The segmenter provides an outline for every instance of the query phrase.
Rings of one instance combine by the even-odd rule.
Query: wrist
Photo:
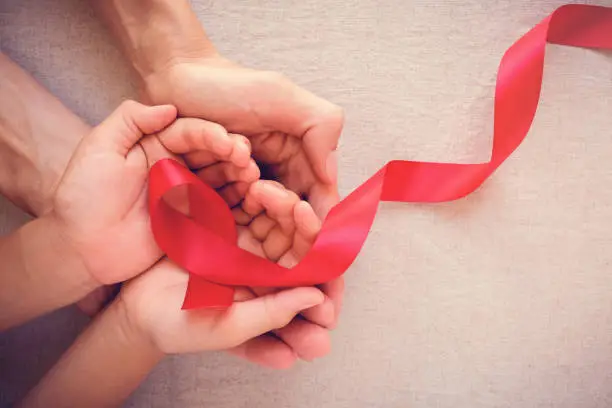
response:
[[[126,346],[127,348],[137,350],[140,358],[149,362],[152,366],[155,365],[165,357],[165,353],[160,349],[144,326],[142,325],[130,304],[126,299],[123,289],[109,307],[108,310],[112,315],[115,322],[114,326],[117,332],[116,335]]]
[[[60,262],[63,266],[62,270],[65,270],[68,275],[65,279],[68,279],[76,285],[79,289],[79,299],[102,285],[93,275],[90,271],[85,260],[77,246],[67,233],[65,224],[59,219],[54,211],[50,211],[43,216],[34,221],[39,224],[39,228],[46,233],[51,235],[52,251],[59,258],[56,262]]]
[[[74,150],[83,135],[88,133],[89,127],[77,116],[71,112],[34,79],[8,58],[0,53],[0,192],[25,211],[33,215],[38,216],[50,210],[52,193]]]
[[[0,330],[20,324],[43,314],[77,302],[98,286],[84,266],[80,258],[70,246],[66,245],[60,229],[51,212],[26,224],[3,239],[0,246],[0,287],[9,288],[0,295]]]
[[[18,134],[24,132],[23,128],[18,129],[16,125],[24,125],[8,112],[0,117],[0,193],[24,211],[32,215],[40,215],[48,210],[47,190],[41,169],[39,156],[30,142],[32,138],[30,134]]]
[[[139,78],[143,81],[152,74],[164,70],[175,63],[216,56],[217,52],[207,37],[204,29],[193,12],[188,0],[92,0],[100,16],[118,40],[121,48],[128,58]]]
[[[180,114],[186,116],[195,116],[186,107],[198,105],[198,97],[194,94],[194,87],[201,87],[207,83],[213,83],[220,73],[226,73],[230,70],[240,68],[235,63],[219,54],[189,58],[178,58],[173,60],[161,69],[151,73],[142,81],[141,96],[143,103],[151,105],[172,104],[176,106]],[[194,97],[186,97],[192,95]]]

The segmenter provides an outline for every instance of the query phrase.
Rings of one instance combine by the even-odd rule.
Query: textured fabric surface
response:
[[[482,189],[462,201],[436,205],[383,204],[363,252],[347,274],[347,295],[340,326],[334,333],[331,356],[284,372],[270,372],[218,353],[166,358],[128,402],[127,407],[410,407],[419,408],[442,407],[608,407],[612,405],[612,231],[612,167],[609,158],[612,153],[612,54],[548,46],[541,105],[527,140]],[[201,0],[192,2],[214,42],[223,53],[247,65],[283,71],[300,84],[346,108],[347,121],[340,148],[341,193],[345,195],[391,158],[462,162],[487,161],[491,145],[493,93],[497,66],[504,51],[513,41],[563,3],[559,0],[465,1],[387,0],[245,0],[232,2]],[[124,97],[133,95],[128,68],[83,0],[3,0],[0,4],[0,47],[91,124],[103,119]],[[69,308],[0,336],[0,400],[7,405],[38,379],[86,322],[77,312]],[[26,219],[4,203],[0,212],[0,225],[5,233]],[[599,0],[591,3],[612,6],[610,1]]]

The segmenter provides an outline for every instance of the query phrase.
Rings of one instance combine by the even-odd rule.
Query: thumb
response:
[[[151,167],[158,161],[167,158],[171,158],[184,165],[185,164],[182,158],[168,150],[160,141],[157,134],[153,134],[144,137],[138,142],[143,149],[149,167]],[[165,194],[164,198],[167,204],[185,215],[190,215],[189,199],[188,192],[189,194],[188,186],[184,185],[173,188]]]
[[[344,123],[342,110],[337,106],[326,103],[329,108],[316,116],[314,125],[310,126],[302,137],[304,150],[316,174],[322,181],[335,186],[337,182],[337,156],[335,154]]]
[[[175,120],[177,115],[177,111],[175,107],[171,105],[147,106],[131,100],[126,100],[114,112],[93,130],[91,137],[92,142],[106,149],[114,151],[122,155],[126,155],[135,144],[145,135],[157,132],[163,129]]]
[[[227,344],[225,348],[239,345],[250,339],[279,328],[286,326],[300,312],[320,304],[324,301],[325,296],[319,289],[312,287],[300,287],[284,290],[245,301],[235,303],[227,317],[222,324],[221,333],[227,333],[226,341],[232,344]]]
[[[256,104],[257,117],[265,127],[283,132],[302,139],[303,147],[316,176],[322,181],[329,184],[335,184],[334,169],[329,169],[335,165],[335,158],[330,155],[337,147],[344,123],[344,113],[342,108],[308,91],[292,82],[282,75],[274,73],[266,73],[264,85],[271,91],[257,96],[255,100],[261,103]]]

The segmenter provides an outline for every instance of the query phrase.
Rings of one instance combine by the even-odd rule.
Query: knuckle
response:
[[[120,109],[126,111],[131,111],[138,108],[138,107],[142,106],[141,104],[135,101],[130,99],[125,99],[127,100],[122,101],[120,105]]]
[[[220,124],[213,122],[206,122],[208,125],[208,130],[212,133],[216,133],[224,135],[228,134],[225,128],[225,127]]]
[[[201,130],[203,135],[214,134],[226,135],[227,133],[226,129],[221,125],[217,123],[201,120],[200,125]]]
[[[191,138],[190,142],[193,148],[203,148],[204,146],[208,146],[209,139],[214,139],[215,135],[226,136],[227,132],[224,127],[219,124],[212,122],[205,121],[200,119],[194,119],[194,122],[192,122],[192,131],[190,132]]]
[[[204,137],[203,132],[195,131],[192,121],[188,119],[184,119],[179,122],[178,133],[180,135],[184,135],[187,145],[191,148],[197,148],[200,142]]]
[[[136,133],[140,132],[140,130],[136,122],[137,122],[136,113],[143,105],[133,100],[127,100],[121,101],[121,103],[117,111],[119,117],[125,130],[131,133]]]
[[[274,301],[277,295],[276,294],[265,297],[264,303],[264,307],[266,315],[268,319],[268,324],[271,329],[279,329],[285,326],[290,323],[293,318],[293,315],[287,312],[276,307],[276,302]]]
[[[250,148],[251,146],[251,144],[249,140],[246,136],[240,135],[238,135],[238,140],[242,143],[246,145],[246,146]]]
[[[324,119],[329,123],[341,127],[344,125],[345,118],[345,114],[344,109],[337,105],[329,102],[329,107],[325,111],[323,115]]]

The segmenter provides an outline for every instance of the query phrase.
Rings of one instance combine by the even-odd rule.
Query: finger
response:
[[[153,166],[157,161],[167,158],[171,158],[180,162],[183,163],[183,160],[178,156],[174,154],[165,147],[158,139],[157,135],[154,134],[143,137],[139,142],[145,154],[147,161],[149,167]]]
[[[252,362],[259,365],[275,369],[287,369],[291,367],[297,359],[296,353],[286,344],[282,341],[269,335],[263,335],[245,342],[238,346],[228,350],[229,353]]]
[[[274,331],[275,334],[299,356],[302,360],[309,361],[325,356],[330,352],[331,344],[329,333],[325,328],[302,319],[298,317],[286,326]]]
[[[277,224],[270,232],[262,243],[262,247],[266,258],[273,262],[278,262],[281,257],[290,250],[293,238],[291,234],[285,234]]]
[[[251,152],[252,150],[250,142],[245,136],[234,134],[230,134],[230,136],[234,141],[234,148],[230,156],[229,160],[238,166],[245,166],[250,163],[251,157]]]
[[[177,112],[175,107],[171,105],[147,106],[134,101],[124,101],[110,116],[94,129],[90,137],[92,141],[102,147],[116,152],[122,155],[126,155],[135,144],[140,140],[143,135],[151,134],[161,130],[172,122],[176,117]]]
[[[145,155],[147,164],[150,169],[157,161],[167,158],[170,158],[175,160],[182,164],[184,164],[182,159],[168,150],[159,140],[157,135],[154,134],[143,137],[139,142]],[[188,187],[184,185],[173,188],[163,196],[164,201],[176,210],[186,215],[190,215],[190,211],[188,195]],[[129,161],[131,152],[128,156]]]
[[[271,218],[264,213],[254,218],[250,223],[249,228],[253,236],[258,240],[263,242],[267,239],[269,234],[277,224],[275,220]]]
[[[242,226],[246,228],[250,223],[253,220],[254,216],[246,212],[245,211],[241,206],[237,206],[237,207],[232,208],[231,212],[237,225]],[[256,242],[260,243],[255,239],[255,243]]]
[[[321,304],[303,311],[301,315],[303,318],[319,326],[324,328],[331,329],[335,327],[337,322],[337,315],[335,305],[332,299],[327,296],[326,295],[324,300]]]
[[[261,197],[262,193],[259,189],[259,184],[266,183],[269,181],[257,181],[251,184],[250,185],[240,206],[231,209],[237,224],[245,226],[250,224],[254,219],[264,213],[265,209],[262,203],[262,199]]]
[[[319,116],[317,124],[309,128],[302,138],[304,149],[315,172],[320,179],[326,184],[335,185],[337,182],[337,157],[335,153],[344,122],[342,111],[335,109],[329,113]]]
[[[243,302],[237,302],[227,311],[223,319],[218,323],[219,333],[224,333],[229,347],[234,347],[252,338],[287,325],[300,311],[310,308],[322,302],[324,298],[323,294],[317,288],[292,288]],[[200,336],[192,336],[196,339]]]
[[[228,205],[228,206],[232,208],[238,205],[245,197],[250,185],[248,182],[239,181],[239,182],[232,183],[224,186],[218,190],[219,195],[221,196]]]
[[[312,322],[329,329],[333,329],[337,326],[340,312],[341,312],[344,292],[344,277],[340,277],[332,281],[319,285],[319,287],[325,295],[325,299],[323,303],[307,310],[303,311],[301,314],[304,318]]]
[[[264,211],[264,208],[257,194],[252,193],[257,189],[257,185],[263,181],[258,181],[250,185],[250,186],[241,205],[242,211],[247,214],[251,217],[255,217]]]
[[[315,183],[308,192],[308,201],[313,208],[315,213],[321,220],[325,219],[330,211],[340,200],[337,184],[331,184]]]
[[[253,235],[248,232],[248,227],[240,226],[236,229],[238,229],[238,236],[237,245],[241,248],[258,256],[265,258],[266,256],[264,252],[260,241],[256,239]]]
[[[95,316],[106,304],[109,299],[113,295],[113,290],[112,286],[103,286],[94,290],[82,299],[76,303],[76,306],[85,314],[89,317]]]
[[[294,208],[294,221],[296,226],[296,230],[294,238],[294,243],[292,249],[296,257],[300,260],[308,253],[315,241],[322,227],[322,223],[315,213],[311,205],[304,201],[299,201]]]
[[[344,123],[344,114],[341,108],[315,95],[296,85],[281,75],[264,73],[266,82],[270,91],[266,105],[258,111],[258,117],[265,127],[278,130],[302,138],[303,147],[316,174],[324,182],[330,184],[334,183],[335,176],[328,170],[328,159],[330,155],[337,147]]]
[[[334,328],[337,326],[340,313],[341,313],[343,302],[345,288],[345,284],[344,277],[340,276],[340,277],[333,280],[324,284],[320,285],[320,289],[324,292],[327,298],[331,300],[334,305],[334,320],[325,326],[329,328]]]
[[[271,225],[266,220],[258,221],[255,227],[259,227],[261,222],[265,228],[259,230],[258,239],[265,238],[262,242],[262,246],[266,256],[270,260],[275,262],[290,249],[293,241],[293,234],[295,230],[295,223],[293,217],[293,209],[295,204],[299,202],[299,197],[294,193],[286,189],[279,183],[265,180],[261,180],[253,184],[246,196],[256,201],[265,209],[265,215],[275,223]]]
[[[296,225],[296,232],[292,249],[285,254],[279,261],[280,265],[291,268],[298,264],[301,259],[308,253],[315,241],[321,228],[321,222],[315,214],[311,206],[302,201],[295,208],[294,213]],[[330,298],[324,290],[326,296],[324,302],[301,313],[303,317],[313,323],[326,328],[334,328],[337,322],[338,313],[336,307],[335,298]],[[336,296],[335,292],[331,293]]]
[[[161,143],[169,150],[176,154],[186,154],[192,152],[201,150],[215,154],[221,157],[229,157],[233,149],[233,143],[226,131],[221,125],[200,119],[192,118],[180,118],[158,134]]]
[[[339,317],[342,307],[344,291],[344,278],[340,277],[332,281],[319,285],[319,287],[325,295],[325,299],[323,303],[307,310],[304,311],[300,314],[307,320],[325,328],[332,329],[337,326]]]
[[[294,220],[296,227],[295,232],[293,236],[291,248],[284,253],[278,260],[279,265],[288,268],[294,268],[312,247],[321,228],[321,222],[314,212],[311,206],[306,201],[300,201],[294,207]]]
[[[286,161],[302,149],[302,144],[300,139],[289,136],[283,132],[274,131],[248,137],[252,147],[252,155],[259,161],[271,166],[278,165]]]
[[[253,184],[249,192],[264,208],[268,216],[278,222],[283,232],[287,234],[292,234],[295,230],[295,223],[293,215],[294,206],[300,201],[298,196],[293,192],[285,188],[279,183],[267,180],[261,180]]]
[[[231,149],[222,153],[201,147],[190,150],[185,153],[185,159],[191,169],[197,169],[208,166],[215,163],[220,160],[232,162],[234,164],[239,167],[244,167],[248,165],[251,158],[251,145],[248,139],[242,135],[230,134],[226,134],[231,143]]]
[[[139,143],[143,150],[149,167],[151,167],[158,161],[165,158],[172,158],[180,163],[184,164],[182,159],[167,149],[160,141],[157,135],[148,135],[141,139]],[[188,186],[182,185],[171,189],[163,197],[164,201],[176,210],[186,215],[190,214],[189,200],[188,195]]]
[[[329,352],[330,346],[329,334],[327,329],[333,327],[335,320],[334,305],[331,299],[327,295],[322,303],[299,313],[304,319],[298,317],[292,320],[290,324],[272,332],[276,335],[292,348],[297,355],[301,358],[308,361],[323,356]],[[251,288],[252,292],[258,296],[264,296],[278,291],[278,288],[262,287],[257,288]]]
[[[200,169],[196,173],[200,179],[209,185],[214,188],[219,188],[229,183],[240,181],[248,183],[251,183],[258,179],[260,174],[259,169],[254,161],[250,160],[249,164],[245,167],[239,167],[230,162],[220,162],[204,168]]]

